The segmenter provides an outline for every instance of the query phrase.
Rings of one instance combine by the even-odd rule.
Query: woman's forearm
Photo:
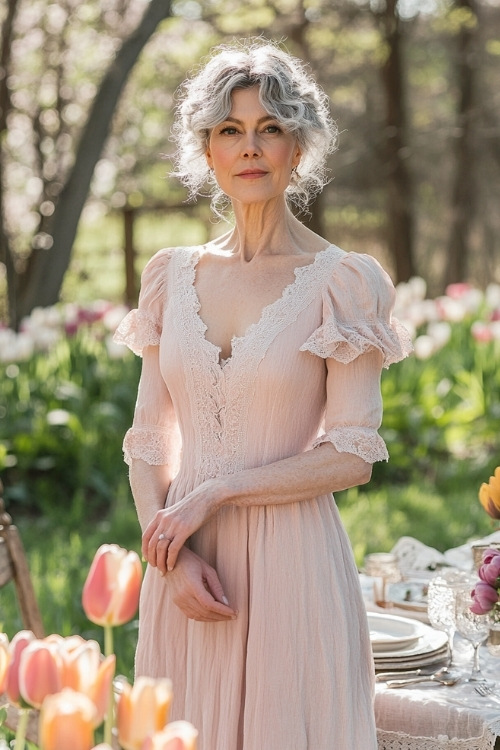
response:
[[[143,532],[158,510],[164,507],[165,501],[172,478],[168,465],[153,466],[140,459],[133,459],[130,465],[129,480],[139,522]]]
[[[244,470],[235,474],[222,477],[216,480],[220,485],[218,507],[230,504],[242,506],[278,504],[307,500],[322,494],[339,491],[368,482],[371,476],[371,465],[358,456],[350,453],[339,453],[331,443],[325,443],[310,451],[260,467]]]

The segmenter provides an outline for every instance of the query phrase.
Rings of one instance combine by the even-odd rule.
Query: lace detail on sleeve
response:
[[[386,369],[392,364],[405,358],[412,350],[411,338],[408,332],[400,322],[393,318],[390,325],[380,320],[376,321],[371,325],[367,322],[342,323],[332,319],[326,320],[310,337],[301,347],[301,351],[308,351],[320,357],[325,358],[331,357],[344,364],[348,364],[362,354],[374,348],[378,349],[383,355],[383,364]]]
[[[337,451],[351,453],[358,456],[368,463],[372,464],[377,461],[388,460],[389,457],[385,442],[375,429],[366,427],[356,426],[343,426],[339,427],[334,427],[324,434],[318,437],[313,444],[314,448],[326,442],[332,443]]]
[[[170,452],[170,439],[171,431],[167,428],[143,427],[132,427],[126,432],[123,443],[124,460],[127,465],[131,465],[132,459],[141,459],[150,465],[167,465],[172,459]]]
[[[134,309],[129,312],[121,322],[115,332],[113,339],[116,343],[126,345],[137,355],[141,356],[143,350],[146,346],[159,344],[161,334],[160,325],[153,315],[144,310]]]
[[[386,368],[406,357],[413,350],[410,334],[392,314],[395,301],[395,290],[390,278],[377,261],[370,256],[356,253],[347,253],[336,266],[331,279],[323,294],[323,312],[322,323],[301,347],[301,351],[306,351],[323,358],[331,357],[346,365],[370,349],[378,349],[383,354],[383,364]]]

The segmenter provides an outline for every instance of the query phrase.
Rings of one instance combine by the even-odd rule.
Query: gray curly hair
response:
[[[185,81],[179,90],[180,101],[177,107],[172,135],[177,147],[174,175],[188,188],[191,199],[200,194],[203,186],[209,185],[213,209],[219,214],[218,207],[228,202],[207,165],[205,154],[210,131],[228,117],[232,107],[231,96],[235,89],[248,88],[258,85],[262,106],[273,117],[277,119],[286,130],[295,134],[301,148],[300,174],[295,174],[286,191],[287,199],[302,211],[327,182],[326,158],[336,149],[338,130],[330,115],[328,98],[307,71],[304,63],[281,49],[274,43],[260,39],[240,42],[234,45],[219,45],[207,64]]]

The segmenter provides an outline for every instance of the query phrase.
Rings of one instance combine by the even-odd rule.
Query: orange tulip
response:
[[[42,705],[39,724],[39,737],[41,748],[47,750],[91,750],[94,746],[94,727],[96,723],[96,710],[92,701],[86,696],[65,687],[61,692],[47,696]]]
[[[198,732],[193,725],[185,721],[177,721],[169,724],[162,730],[147,738],[143,744],[141,750],[196,750],[196,740],[198,736]]]
[[[500,466],[495,468],[494,476],[490,477],[489,483],[485,483],[481,484],[479,492],[479,499],[486,512],[494,519],[500,519]]]
[[[9,643],[8,636],[4,633],[0,633],[0,693],[4,693],[5,689],[7,677],[7,673],[10,660]]]
[[[97,550],[84,586],[82,600],[84,610],[89,620],[96,624],[103,626],[117,626],[129,621],[135,614],[138,607],[140,590],[142,579],[142,567],[140,559],[136,552],[126,550],[115,544],[104,544]]]
[[[93,702],[97,710],[98,724],[102,722],[108,710],[111,692],[111,688],[115,670],[116,658],[114,654],[102,659],[99,643],[92,640],[86,641],[82,639],[81,643],[72,642],[68,638],[69,642],[62,650],[63,668],[63,685],[88,696]]]
[[[10,658],[5,681],[5,692],[8,698],[9,702],[20,707],[22,700],[19,689],[19,669],[21,657],[24,650],[32,641],[36,640],[33,631],[23,630],[17,633],[13,638],[9,645]]]
[[[22,653],[19,668],[19,692],[26,703],[39,710],[45,698],[49,695],[60,692],[63,688],[62,675],[62,660],[57,643],[38,639],[28,644]]]
[[[140,676],[131,687],[127,682],[122,682],[122,691],[118,698],[116,714],[117,718],[118,740],[124,750],[140,750],[145,739],[150,735],[164,728],[167,723],[172,697],[172,682],[168,679],[154,679]]]

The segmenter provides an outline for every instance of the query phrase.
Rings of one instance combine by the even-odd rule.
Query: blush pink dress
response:
[[[403,358],[412,348],[407,332],[391,315],[395,292],[389,277],[371,256],[347,253],[333,245],[316,255],[310,264],[295,270],[295,279],[243,337],[233,338],[231,358],[221,362],[219,349],[206,339],[195,286],[197,262],[204,251],[202,247],[162,250],[151,259],[144,271],[138,309],[127,314],[115,337],[139,355],[146,346],[158,347],[154,366],[143,367],[134,421],[124,440],[125,461],[140,458],[151,464],[173,464],[177,470],[165,503],[170,506],[206,479],[279,461],[330,440],[338,451],[357,454],[370,463],[388,458],[385,444],[377,432],[382,416],[380,369]],[[366,616],[353,554],[331,493],[295,503],[248,507],[226,506],[188,540],[191,548],[216,569],[230,603],[239,613],[235,621],[206,623],[188,619],[170,599],[168,580],[151,567],[146,572],[141,596],[136,675],[170,676],[175,691],[171,719],[187,719],[199,730],[198,750],[375,750],[377,745],[373,711],[373,666]]]

